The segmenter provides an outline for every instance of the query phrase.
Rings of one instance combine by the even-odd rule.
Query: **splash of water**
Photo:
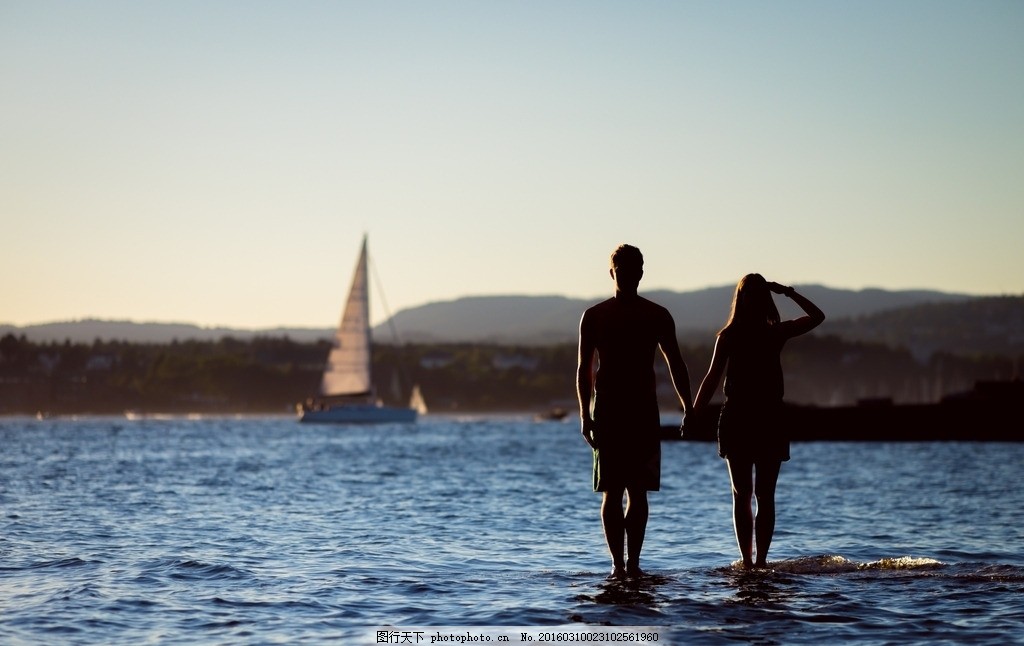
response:
[[[853,572],[867,570],[915,570],[937,568],[944,564],[932,558],[907,556],[882,558],[876,561],[862,563],[851,560],[841,555],[826,554],[786,559],[775,561],[769,561],[766,568],[755,568],[750,572],[778,572],[792,574],[832,574]],[[730,570],[744,570],[741,560],[731,563]]]

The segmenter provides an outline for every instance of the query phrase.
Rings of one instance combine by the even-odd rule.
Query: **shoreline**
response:
[[[944,398],[939,402],[928,404],[898,404],[886,399],[864,400],[856,405],[828,407],[786,404],[783,423],[791,442],[824,441],[856,442],[860,441],[891,442],[940,441],[999,442],[1024,442],[1024,415],[1019,404],[1024,398],[1024,381],[1017,379],[1010,381],[978,382],[973,390]],[[716,442],[719,405],[709,406],[707,419],[712,421],[689,432],[687,438],[680,438],[678,428],[662,426],[662,440]]]

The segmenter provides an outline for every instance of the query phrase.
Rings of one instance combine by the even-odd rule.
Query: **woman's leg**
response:
[[[767,562],[767,554],[773,537],[775,522],[775,492],[777,480],[781,466],[781,461],[758,461],[755,466],[755,474],[754,493],[757,505],[756,517],[754,523],[754,530],[756,541],[756,567],[765,567]]]
[[[752,473],[753,465],[750,461],[727,459],[726,461],[729,471],[733,500],[733,516],[735,537],[745,567],[753,567],[752,553],[753,531],[753,521],[752,504],[753,484]]]

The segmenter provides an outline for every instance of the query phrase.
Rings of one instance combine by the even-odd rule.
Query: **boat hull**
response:
[[[316,410],[305,410],[300,414],[299,421],[305,423],[334,424],[379,424],[414,423],[417,418],[417,411],[410,408],[400,408],[370,405],[355,405],[334,406]]]

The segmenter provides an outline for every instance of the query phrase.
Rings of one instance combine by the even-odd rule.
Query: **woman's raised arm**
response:
[[[774,282],[769,282],[768,287],[772,292],[786,296],[792,300],[805,312],[805,316],[785,322],[789,337],[797,336],[807,333],[822,323],[826,319],[823,311],[807,298],[796,292],[795,288],[784,286]]]

